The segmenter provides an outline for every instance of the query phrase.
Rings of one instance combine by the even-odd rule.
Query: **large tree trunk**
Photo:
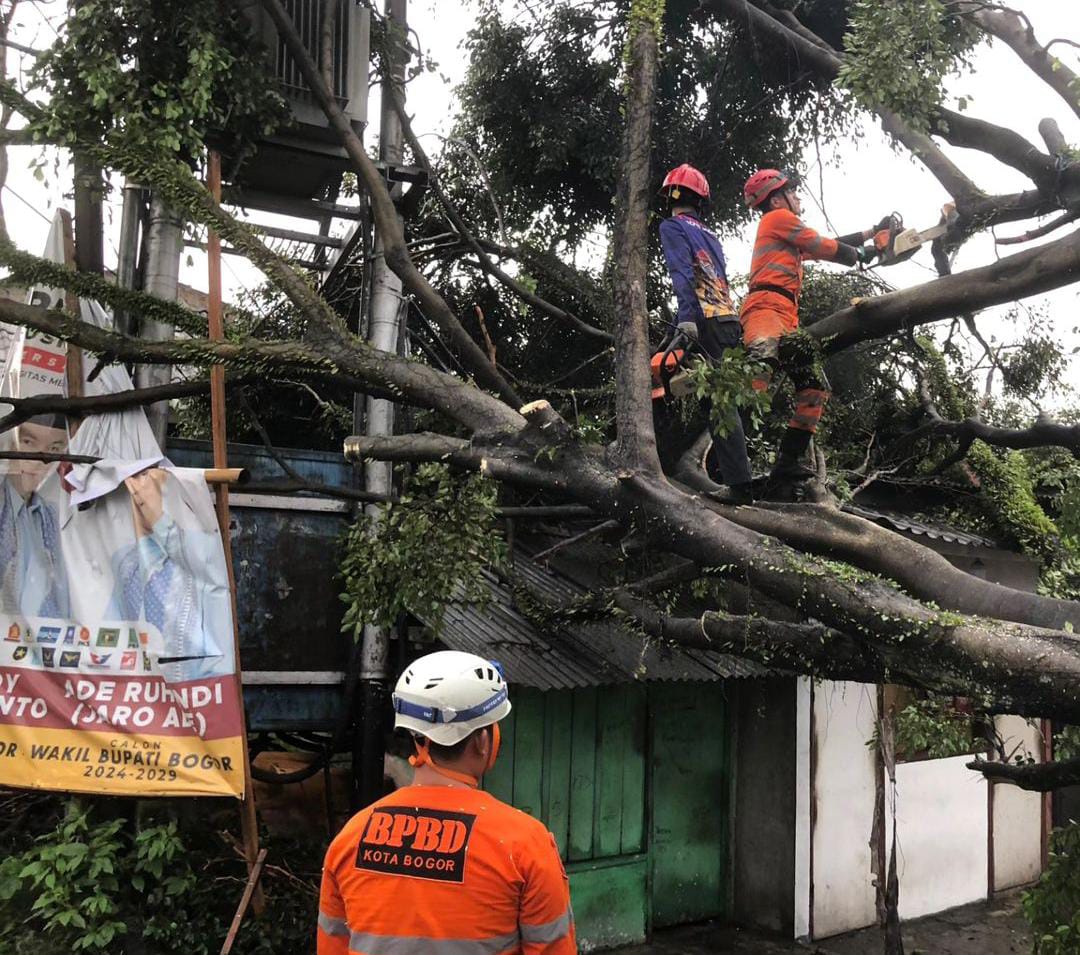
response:
[[[859,641],[865,641],[884,658],[883,679],[891,665],[911,675],[912,681],[932,688],[946,682],[970,686],[972,696],[991,694],[998,709],[1030,715],[1055,715],[1073,723],[1080,718],[1080,639],[1070,633],[931,610],[884,581],[853,576],[807,557],[776,541],[730,523],[696,497],[681,492],[662,479],[639,476],[615,480],[620,485],[592,503],[602,512],[626,517],[628,509],[656,545],[693,560],[700,566],[729,568],[731,576]],[[829,675],[827,661],[824,667],[806,666],[802,670]]]
[[[784,667],[821,676],[887,680],[894,676],[931,689],[947,689],[985,700],[994,710],[1080,721],[1080,637],[1061,631],[928,608],[887,581],[846,570],[804,555],[769,537],[732,523],[699,496],[679,490],[660,475],[612,470],[597,451],[565,444],[551,478],[565,494],[646,535],[649,546],[685,557],[702,567],[710,567],[830,628],[799,644],[803,630],[785,638]],[[536,469],[538,459],[525,431],[511,445],[506,440],[477,449],[462,441],[452,452],[444,443],[433,443],[430,456],[467,466],[478,455],[487,471],[512,482],[537,483],[522,469]],[[763,660],[778,644],[767,629],[755,640],[751,630],[738,648],[723,629],[716,632],[718,646]],[[706,616],[695,631],[708,630],[722,621]],[[680,632],[692,639],[690,630],[670,632],[678,640]],[[381,453],[377,447],[367,447],[365,453]]]
[[[626,119],[623,136],[613,246],[616,323],[615,343],[617,444],[615,454],[620,466],[659,473],[660,467],[652,419],[649,359],[648,315],[646,297],[648,245],[647,225],[651,194],[651,136],[658,54],[656,38],[660,23],[638,12],[639,4],[634,3],[630,15],[625,107]]]

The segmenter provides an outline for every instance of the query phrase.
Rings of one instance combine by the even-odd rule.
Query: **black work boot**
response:
[[[813,436],[811,432],[795,428],[788,427],[780,443],[775,463],[770,474],[770,480],[801,481],[816,477],[816,471],[809,466],[806,461],[807,453]]]
[[[733,505],[748,505],[754,502],[754,492],[752,482],[747,482],[725,486],[709,493],[708,496],[717,503]]]

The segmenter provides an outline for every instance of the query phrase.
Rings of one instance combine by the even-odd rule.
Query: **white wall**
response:
[[[795,898],[796,934],[801,936],[806,912],[812,916],[811,935],[818,939],[874,924],[876,916],[870,842],[875,800],[876,753],[866,742],[873,737],[877,712],[877,688],[869,685],[824,681],[812,685],[812,712],[804,714],[809,683],[798,680],[797,753],[801,752],[797,785]],[[986,779],[964,765],[973,758],[966,756],[902,763],[897,766],[896,812],[900,918],[909,920],[988,897],[989,891],[989,837],[992,813],[994,829],[994,891],[1037,880],[1041,859],[1041,798],[1007,785],[996,785],[991,807]],[[1018,717],[998,717],[997,730],[1011,748],[1021,743],[1037,758],[1039,742],[1037,730]],[[886,845],[889,852],[892,835],[892,793],[886,785]],[[809,821],[806,817],[802,782],[809,767],[811,774]],[[805,734],[812,732],[812,757],[807,768]],[[810,879],[803,868],[810,854]]]
[[[816,939],[872,924],[875,920],[875,890],[872,882],[870,841],[875,799],[875,754],[866,743],[873,735],[877,712],[875,687],[863,684],[825,681],[814,685],[813,727],[815,748],[813,856],[813,934]]]
[[[904,921],[984,898],[988,895],[988,836],[989,820],[987,784],[983,776],[965,768],[969,755],[898,764],[896,814],[898,835],[899,915]],[[888,790],[886,796],[887,848],[891,845],[892,816]]]
[[[1040,793],[1027,792],[1009,784],[994,785],[993,810],[994,892],[1035,881],[1039,877],[1041,866],[1042,812],[1043,797]],[[1023,746],[1025,751],[1037,760],[1041,758],[1041,736],[1037,727],[1030,726],[1024,718],[1013,716],[998,716],[995,721],[998,733],[1005,742],[1007,752],[1017,745]]]
[[[795,882],[793,920],[795,938],[808,938],[811,934],[811,913],[810,909],[811,887],[814,878],[811,853],[811,844],[813,829],[814,782],[812,775],[811,743],[813,732],[813,702],[815,689],[814,682],[809,677],[799,676],[795,684],[796,738],[795,757],[794,881]]]

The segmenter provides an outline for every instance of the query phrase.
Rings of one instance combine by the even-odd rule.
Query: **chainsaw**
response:
[[[920,231],[913,228],[905,228],[902,216],[895,212],[883,219],[882,227],[874,235],[873,242],[879,258],[877,265],[888,266],[900,263],[910,258],[925,244],[943,236],[955,220],[956,214],[955,205],[947,202],[942,209],[942,216],[938,224],[928,229]]]
[[[678,327],[661,348],[651,357],[650,366],[653,387],[651,394],[653,400],[684,397],[695,390],[688,371],[688,364],[693,359],[697,346],[693,338]]]

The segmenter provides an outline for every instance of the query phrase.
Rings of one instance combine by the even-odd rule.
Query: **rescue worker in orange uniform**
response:
[[[740,311],[744,345],[751,356],[761,360],[763,370],[753,381],[754,390],[766,390],[776,369],[786,371],[795,389],[795,408],[779,447],[771,477],[781,480],[802,480],[815,474],[804,461],[831,391],[823,372],[816,364],[814,353],[793,334],[799,325],[798,305],[803,282],[803,259],[834,261],[850,266],[871,261],[876,254],[875,249],[863,245],[877,230],[871,229],[837,238],[824,237],[801,222],[802,205],[792,175],[771,168],[756,171],[744,185],[745,204],[762,212],[754,246],[748,292]]]
[[[480,779],[494,764],[499,750],[499,723],[512,709],[499,665],[467,652],[441,651],[422,657],[409,666],[399,680],[394,693],[395,725],[412,732],[418,753],[411,760],[416,768],[413,784],[396,790],[355,815],[332,842],[325,858],[320,898],[317,939],[318,955],[573,955],[577,948],[567,877],[553,837],[539,821],[478,789]]]

